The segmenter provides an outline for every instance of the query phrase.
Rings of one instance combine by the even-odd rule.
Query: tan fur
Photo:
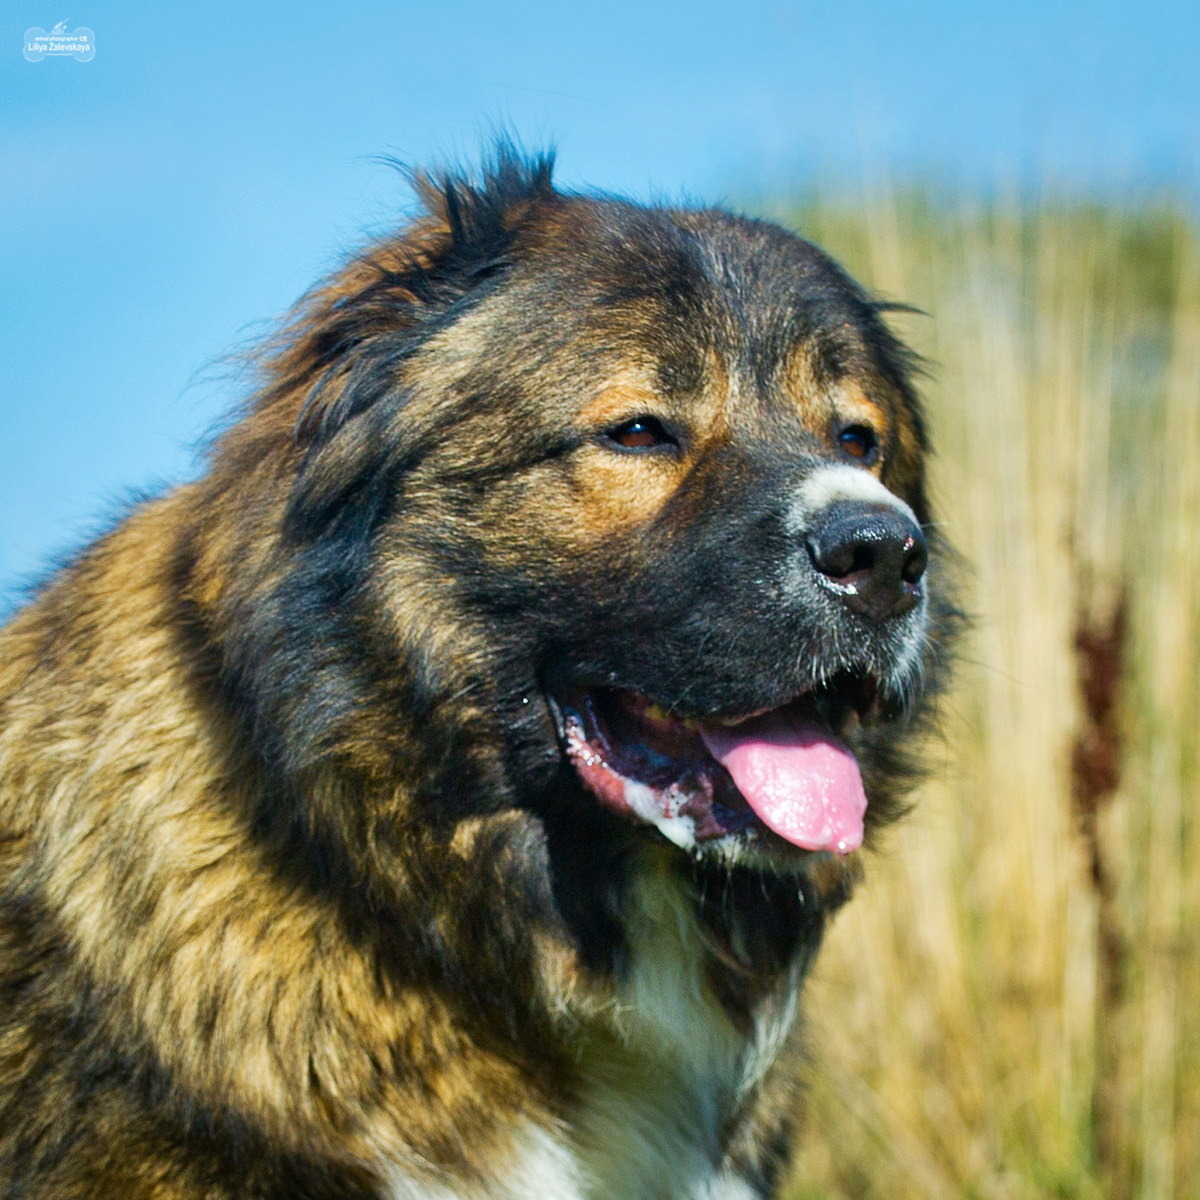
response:
[[[188,701],[189,687],[175,670],[161,671],[168,647],[158,592],[171,506],[187,507],[186,491],[141,515],[111,540],[84,573],[89,608],[103,606],[111,619],[103,641],[60,686],[88,699],[87,708],[48,720],[40,706],[10,700],[0,741],[0,769],[9,785],[5,814],[7,829],[38,848],[31,864],[96,982],[123,996],[122,1015],[197,1097],[245,1106],[283,1143],[376,1163],[407,1143],[417,1158],[442,1159],[450,1148],[438,1144],[444,1109],[482,1134],[490,1124],[478,1106],[511,1090],[519,1106],[521,1086],[504,1064],[473,1052],[425,998],[379,993],[372,966],[346,944],[325,904],[287,888],[249,847],[237,817],[237,780],[217,773],[210,734]],[[399,1042],[422,1064],[423,1087],[416,1096],[393,1085],[378,1095],[353,1094],[374,1073],[370,1064]],[[4,684],[26,680],[38,670],[33,653],[12,650],[37,641],[36,621],[22,616],[3,637]],[[10,765],[41,738],[53,742],[59,754],[18,773]],[[352,1128],[339,1127],[321,1101],[323,1094],[354,1105],[360,1115]],[[131,904],[143,915],[137,939],[115,943],[111,934]],[[131,887],[119,874],[129,846],[136,846],[141,871]],[[207,1009],[221,993],[228,998],[208,1030]]]

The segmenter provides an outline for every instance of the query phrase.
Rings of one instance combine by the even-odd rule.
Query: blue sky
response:
[[[651,197],[706,201],[803,187],[820,178],[853,182],[882,168],[900,176],[930,171],[968,187],[1044,179],[1079,190],[1139,194],[1168,185],[1195,195],[1200,181],[1200,4],[915,2],[778,0],[575,3],[414,3],[150,5],[126,2],[45,8],[46,0],[7,2],[0,25],[0,272],[6,311],[0,326],[0,611],[17,600],[21,584],[93,531],[130,489],[164,486],[195,470],[194,445],[238,396],[210,367],[251,338],[364,235],[397,222],[411,202],[399,178],[376,160],[387,153],[414,163],[473,157],[488,129],[503,121],[529,144],[556,143],[562,182]],[[95,30],[95,60],[22,58],[23,31],[61,21]]]

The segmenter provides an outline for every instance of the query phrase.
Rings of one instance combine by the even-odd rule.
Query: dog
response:
[[[261,383],[243,415],[213,443],[204,476],[137,507],[54,576],[0,636],[0,1196],[143,1200],[546,1200],[767,1197],[784,1164],[798,1093],[797,997],[830,915],[849,895],[864,838],[898,813],[919,762],[913,747],[945,664],[954,615],[925,491],[926,436],[910,355],[885,324],[884,310],[818,249],[776,226],[714,210],[656,207],[555,189],[549,158],[498,145],[479,173],[416,174],[423,215],[355,257],[302,301],[260,359]]]

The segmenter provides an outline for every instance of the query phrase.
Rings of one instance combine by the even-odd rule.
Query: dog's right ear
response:
[[[514,255],[520,234],[561,198],[552,186],[552,154],[522,157],[510,142],[499,141],[485,166],[480,183],[454,172],[410,175],[425,212],[400,235],[375,245],[302,300],[267,360],[268,383],[259,404],[294,410],[293,437],[303,456],[286,519],[290,534],[311,535],[332,519],[348,517],[365,490],[372,494],[371,512],[354,513],[355,525],[371,524],[383,498],[383,477],[394,472],[404,454],[403,413],[407,395],[401,380],[404,365],[432,335],[444,330],[498,286]]]

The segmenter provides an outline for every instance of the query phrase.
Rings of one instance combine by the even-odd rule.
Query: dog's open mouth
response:
[[[857,761],[834,729],[843,731],[876,701],[873,681],[847,678],[831,686],[806,693],[782,707],[735,719],[688,720],[633,692],[607,688],[579,691],[553,701],[565,750],[586,786],[609,807],[657,826],[671,840],[684,847],[764,826],[799,848],[847,854],[861,846],[867,802]]]

